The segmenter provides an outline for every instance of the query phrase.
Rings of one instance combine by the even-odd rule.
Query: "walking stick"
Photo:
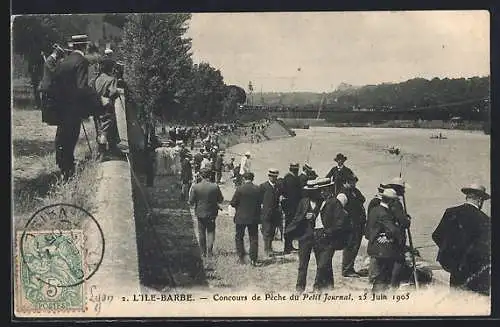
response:
[[[93,154],[91,146],[89,140],[85,127],[83,121],[81,123],[84,133],[89,149],[91,157],[93,157]]]
[[[412,237],[409,226],[406,230],[407,230],[409,245],[413,268],[413,273],[415,282],[415,286],[417,290],[419,289],[419,285],[417,276],[416,263],[413,244]],[[407,215],[407,208],[406,203],[405,196],[403,193],[403,205],[405,214]]]

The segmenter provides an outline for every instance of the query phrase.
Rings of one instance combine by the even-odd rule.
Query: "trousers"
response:
[[[297,209],[295,205],[294,207],[287,208],[285,212],[285,230],[292,221],[294,217],[296,209]],[[288,234],[284,234],[284,250],[285,252],[290,251],[293,249],[293,239],[288,236]]]
[[[357,255],[361,244],[363,233],[363,226],[358,223],[358,226],[354,226],[346,248],[344,248],[342,255],[342,274],[346,274],[350,272],[355,272],[354,266]]]
[[[69,117],[65,117],[57,127],[55,139],[56,155],[56,164],[62,172],[64,177],[66,178],[70,176],[74,173],[75,164],[74,151],[79,137],[81,125],[81,119],[75,115],[75,117],[67,116]]]
[[[299,262],[298,275],[296,285],[296,290],[300,292],[304,292],[306,285],[307,273],[311,252],[313,252],[316,259],[317,267],[314,285],[313,286],[314,290],[319,291],[326,289],[333,289],[334,283],[332,260],[335,251],[331,242],[325,238],[323,229],[316,229],[311,237],[301,240],[299,240],[299,249],[298,253],[299,257]]]
[[[216,228],[215,217],[198,217],[198,226],[199,242],[202,254],[202,256],[207,256],[207,254],[212,257],[213,251],[213,246],[215,238],[215,230]]]
[[[397,260],[393,258],[378,258],[372,257],[370,267],[371,268],[370,275],[370,279],[373,283],[372,292],[381,292],[386,290],[391,287],[391,281],[393,273],[394,266]]]
[[[250,245],[249,254],[251,260],[256,261],[258,257],[258,224],[235,224],[236,228],[235,241],[237,254],[240,259],[244,259],[243,258],[245,254],[244,243],[244,238],[245,230],[248,230],[249,241]]]

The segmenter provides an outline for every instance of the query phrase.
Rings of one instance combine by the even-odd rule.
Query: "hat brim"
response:
[[[347,157],[336,157],[334,160],[334,161],[339,162],[339,161],[343,161],[343,162],[347,160]]]
[[[471,188],[467,187],[465,187],[461,189],[461,192],[467,195],[468,194],[474,194],[479,195],[482,199],[487,200],[491,198],[491,196],[487,193],[481,190]]]

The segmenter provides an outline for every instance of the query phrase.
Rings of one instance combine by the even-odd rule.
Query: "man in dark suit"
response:
[[[465,203],[459,206],[447,208],[440,222],[432,235],[433,241],[438,245],[439,249],[437,260],[446,271],[450,272],[450,287],[468,290],[485,295],[490,295],[491,275],[491,225],[490,218],[481,211],[483,202],[490,198],[484,186],[474,184],[460,189],[466,196]]]
[[[370,279],[373,283],[372,291],[377,292],[384,291],[390,288],[395,263],[404,259],[404,235],[398,219],[390,208],[392,203],[399,200],[396,190],[389,188],[383,190],[380,204],[371,209],[368,218],[366,233],[368,241],[367,254],[371,257],[370,274]],[[409,218],[404,222],[407,228],[410,223]]]
[[[347,202],[347,198],[344,194],[340,194],[335,198],[330,187],[334,184],[327,178],[322,179],[310,180],[304,188],[305,197],[300,200],[294,219],[286,230],[287,235],[299,241],[299,265],[296,289],[299,293],[305,291],[307,272],[311,252],[314,251],[317,264],[317,268],[315,280],[313,287],[315,291],[320,291],[326,289],[333,289],[334,283],[332,261],[335,250],[342,248],[342,235],[344,232],[344,226],[347,219],[347,212],[343,209]]]
[[[182,156],[181,159],[181,181],[182,185],[181,190],[181,200],[183,201],[187,201],[189,197],[189,190],[190,190],[193,179],[192,167],[190,159],[188,156]]]
[[[293,219],[299,202],[302,196],[302,187],[300,179],[298,175],[299,167],[299,163],[291,163],[289,167],[289,171],[283,178],[281,182],[281,189],[283,198],[281,202],[281,206],[284,212],[285,218],[285,230],[288,225]],[[285,234],[284,237],[284,254],[289,254],[293,250],[297,251],[293,247],[292,242],[293,240]]]
[[[257,185],[253,184],[254,174],[250,172],[246,172],[243,176],[243,184],[237,188],[229,204],[236,209],[234,220],[236,227],[235,241],[236,245],[236,249],[240,263],[244,263],[245,252],[243,240],[246,228],[248,231],[250,245],[249,254],[252,266],[257,266],[258,252],[258,225],[260,220],[261,200],[261,194],[260,189]]]
[[[268,175],[269,180],[261,184],[260,187],[262,203],[261,218],[261,230],[264,240],[264,251],[266,256],[270,257],[273,251],[272,246],[272,242],[274,238],[276,229],[282,222],[282,218],[279,200],[280,196],[280,190],[277,184],[277,180],[279,175],[279,171],[275,169],[269,169]]]
[[[352,225],[352,234],[350,235],[347,247],[343,250],[342,261],[342,276],[347,277],[361,277],[355,270],[354,267],[355,260],[359,250],[366,223],[366,213],[364,207],[365,198],[356,185],[358,178],[355,176],[351,176],[347,181],[342,192],[347,195],[348,201],[346,207],[349,219]]]
[[[329,178],[333,181],[334,185],[334,191],[335,195],[339,193],[342,187],[348,178],[354,175],[351,169],[345,166],[344,164],[347,159],[348,158],[341,153],[338,153],[334,159],[337,163],[337,166],[331,168],[325,177]]]
[[[85,52],[89,43],[86,35],[77,35],[72,37],[74,51],[60,62],[56,80],[59,88],[59,104],[61,108],[61,116],[60,122],[57,128],[55,141],[56,149],[56,162],[61,170],[65,181],[74,174],[75,165],[74,160],[74,150],[79,136],[82,119],[89,117],[89,115],[101,109],[96,93],[90,88],[88,77],[89,61],[85,56]]]
[[[198,222],[198,226],[199,240],[202,256],[213,257],[213,246],[215,238],[215,231],[216,225],[215,221],[219,210],[219,204],[223,202],[223,196],[219,187],[216,183],[210,182],[211,171],[208,169],[202,169],[200,173],[202,181],[192,186],[189,198],[189,203],[195,206],[195,212]]]
[[[58,88],[56,87],[55,78],[60,63],[65,54],[64,49],[57,44],[53,44],[53,51],[45,60],[44,65],[43,76],[39,87],[41,100],[40,98],[42,113],[42,121],[52,126],[58,126],[60,119],[60,109],[57,103],[58,97],[60,96]]]

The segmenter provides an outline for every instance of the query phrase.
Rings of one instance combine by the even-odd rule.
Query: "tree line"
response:
[[[474,77],[470,78],[441,79],[435,78],[430,80],[418,78],[399,83],[387,83],[376,85],[368,85],[359,87],[349,86],[343,82],[335,91],[327,93],[300,92],[286,93],[269,92],[258,94],[253,94],[254,103],[274,106],[279,105],[292,108],[298,106],[303,110],[308,109],[317,111],[322,102],[324,107],[334,110],[390,111],[429,110],[439,111],[446,110],[450,112],[463,113],[489,110],[489,104],[490,82],[489,77]]]
[[[130,90],[133,102],[137,107],[142,122],[151,121],[155,118],[167,121],[177,120],[209,122],[234,119],[239,104],[244,103],[247,97],[244,89],[236,85],[226,85],[220,71],[206,62],[194,63],[192,59],[191,40],[185,36],[189,26],[190,14],[174,13],[170,14],[106,14],[104,20],[123,29],[122,38],[115,52],[115,58],[124,63],[124,76]],[[13,23],[14,52],[21,55],[28,64],[30,77],[33,86],[39,84],[43,71],[43,60],[40,52],[50,53],[52,44],[56,42],[66,45],[65,41],[72,35],[85,33],[90,19],[83,15],[60,16],[56,15],[17,16]]]

